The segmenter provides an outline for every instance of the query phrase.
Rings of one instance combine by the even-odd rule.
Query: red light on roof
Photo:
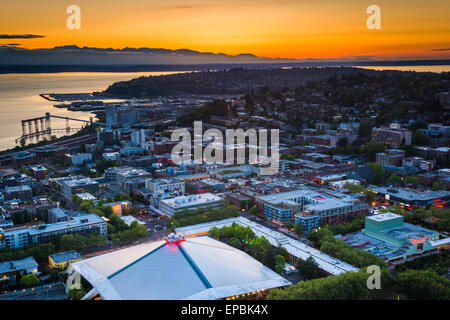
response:
[[[165,240],[167,244],[172,245],[180,243],[187,240],[183,239],[173,240],[171,241],[166,238],[163,239]]]
[[[426,236],[425,236],[421,239],[412,239],[411,243],[412,242],[414,244],[416,244],[424,242],[426,240]]]

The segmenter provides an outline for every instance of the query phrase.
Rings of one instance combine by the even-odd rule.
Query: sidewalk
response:
[[[63,282],[59,281],[58,282],[54,282],[49,284],[42,285],[35,287],[20,289],[18,289],[10,291],[0,291],[0,299],[14,296],[30,294],[37,293],[50,290],[55,289],[62,287],[62,283]]]

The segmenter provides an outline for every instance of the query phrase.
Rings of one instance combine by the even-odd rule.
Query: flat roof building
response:
[[[135,168],[129,167],[112,167],[105,170],[105,178],[109,180],[114,181],[118,183],[122,183],[124,181],[129,179],[144,178],[150,178],[151,174],[148,172],[142,169]]]
[[[178,228],[176,230],[179,234],[183,235],[187,238],[205,235],[208,234],[209,230],[214,227],[221,228],[225,226],[230,226],[234,223],[242,226],[251,228],[254,233],[259,237],[263,236],[275,247],[285,247],[291,257],[291,263],[294,264],[300,260],[304,261],[310,257],[312,257],[317,263],[320,268],[330,274],[335,275],[350,271],[357,272],[359,269],[351,265],[336,258],[330,256],[322,252],[299,241],[243,217],[237,217],[223,220],[209,222],[195,225]]]
[[[352,216],[358,214],[368,214],[368,205],[350,196],[345,196],[340,198],[308,188],[291,191],[266,195],[256,197],[256,202],[266,219],[284,224],[290,222],[303,225],[306,233],[325,224],[335,224],[343,222],[347,220]]]
[[[337,237],[350,245],[370,252],[390,262],[401,261],[427,253],[434,252],[441,248],[450,246],[450,238],[443,239],[439,239],[439,234],[438,232],[407,223],[404,223],[403,216],[390,212],[366,217],[365,225],[365,229],[359,232]]]
[[[53,254],[49,256],[49,266],[50,268],[54,268],[65,269],[70,263],[82,260],[82,256],[78,251],[74,250],[70,251],[69,251],[58,253]]]
[[[83,178],[69,180],[65,180],[61,182],[62,192],[67,199],[72,199],[73,195],[86,192],[94,194],[98,191],[99,187],[99,183],[95,180],[90,178],[85,177]]]
[[[220,197],[211,193],[205,193],[201,194],[198,194],[186,196],[181,196],[173,198],[167,199],[162,199],[159,203],[159,210],[168,216],[171,217],[174,213],[183,211],[184,210],[193,210],[211,207],[212,208],[218,208],[223,206],[223,198]]]
[[[373,186],[369,186],[369,190],[371,190],[379,200],[387,203],[388,204],[398,204],[402,206],[408,207],[412,209],[426,207],[427,205],[436,206],[446,206],[450,200],[450,191],[440,190],[436,191],[424,192],[419,192],[407,189],[401,188],[394,188]]]
[[[95,232],[106,238],[107,236],[107,222],[102,218],[94,214],[83,214],[83,215],[72,217],[71,220],[61,222],[46,224],[42,224],[34,226],[5,229],[6,230],[0,229],[0,249],[17,249],[32,244],[52,241],[65,234],[70,233],[77,233],[82,235],[86,235]]]
[[[0,262],[0,275],[3,276],[7,276],[14,273],[18,272],[25,273],[32,273],[37,274],[38,272],[38,264],[35,259],[31,256],[26,258],[19,260]]]

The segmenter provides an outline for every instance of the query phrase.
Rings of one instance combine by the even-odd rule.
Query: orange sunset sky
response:
[[[0,45],[17,44],[25,48],[49,48],[54,46],[69,45],[121,48],[126,47],[143,47],[177,49],[186,48],[194,50],[228,54],[251,53],[261,56],[305,59],[309,58],[326,59],[358,58],[362,57],[378,59],[429,59],[450,58],[450,1],[434,0],[382,0],[342,0],[338,1],[324,0],[162,0],[89,0],[66,0],[26,1],[1,1],[0,20],[0,35],[31,34],[42,35],[46,37],[31,39],[0,39]],[[381,30],[368,30],[366,26],[366,8],[373,3],[381,7]],[[66,29],[66,8],[74,3],[81,8],[81,30]]]

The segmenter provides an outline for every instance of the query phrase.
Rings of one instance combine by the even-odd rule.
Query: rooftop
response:
[[[175,299],[204,300],[219,299],[245,293],[290,285],[291,283],[242,251],[205,236],[206,237],[190,238],[180,243],[171,245],[163,241],[147,243],[124,249],[71,264],[74,269],[93,285],[93,291],[99,293],[104,299],[125,300],[137,299],[142,300],[162,300]]]
[[[34,258],[32,256],[19,260],[12,261],[0,262],[0,274],[24,270],[36,269],[37,272],[38,264]]]
[[[198,194],[186,196],[179,196],[174,198],[161,200],[161,202],[162,202],[172,207],[185,207],[194,205],[198,205],[205,204],[211,202],[215,202],[220,201],[223,199],[222,198],[218,196],[211,193],[205,193],[201,194]]]
[[[450,196],[450,191],[440,190],[437,191],[423,192],[420,193],[415,191],[399,188],[379,187],[375,186],[371,186],[368,188],[378,193],[387,194],[406,200],[429,201],[442,197],[446,197]]]
[[[77,251],[73,250],[72,251],[68,251],[59,253],[53,254],[49,256],[53,261],[55,263],[60,263],[72,261],[82,259],[82,255]]]
[[[294,256],[304,260],[312,256],[318,264],[320,268],[331,274],[336,275],[349,271],[358,271],[358,268],[326,254],[299,241],[284,235],[243,217],[235,217],[237,218],[232,218],[195,225],[175,229],[177,232],[186,236],[194,236],[198,234],[202,234],[207,232],[213,227],[221,228],[224,226],[231,226],[234,222],[245,227],[250,227],[258,237],[264,236],[273,246],[286,248],[288,252]]]

